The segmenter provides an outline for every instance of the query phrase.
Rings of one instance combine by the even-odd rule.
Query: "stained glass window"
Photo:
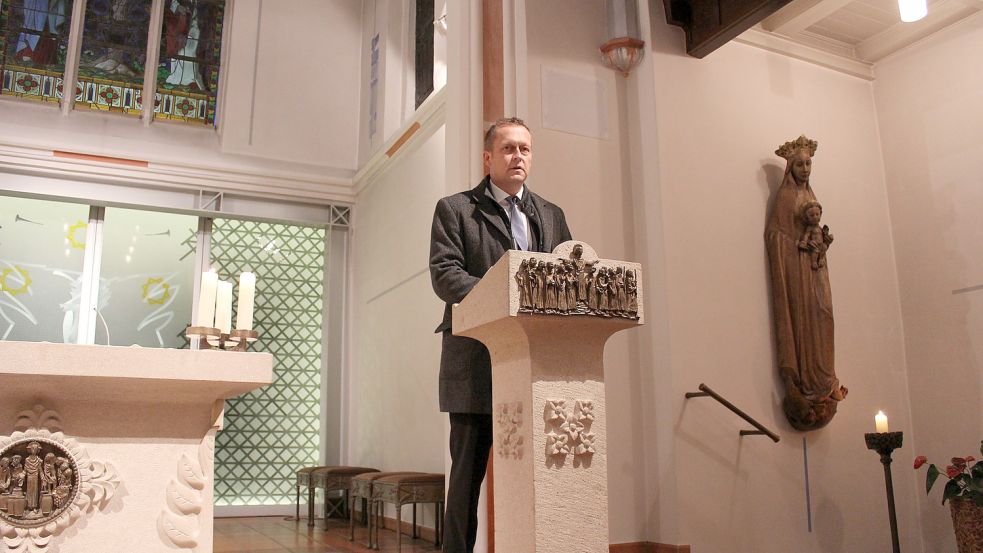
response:
[[[165,0],[159,62],[157,73],[157,87],[155,111],[156,118],[208,124],[214,124],[216,109],[216,95],[219,79],[219,67],[221,50],[224,0]]]
[[[415,73],[416,81],[415,107],[418,108],[434,90],[434,0],[416,0],[415,53]]]
[[[81,57],[79,65],[76,107],[119,112],[138,115],[142,112],[142,95],[151,6],[151,0],[88,0],[86,5]]]
[[[60,102],[73,0],[3,0],[0,4],[0,68],[2,72],[2,83],[0,94],[13,95],[29,99],[51,102]]]

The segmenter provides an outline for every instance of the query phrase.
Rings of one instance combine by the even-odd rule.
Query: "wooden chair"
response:
[[[351,482],[349,512],[349,522],[350,530],[349,541],[355,541],[355,519],[354,514],[356,502],[360,499],[362,500],[363,524],[367,521],[368,529],[367,540],[365,544],[368,549],[377,549],[377,544],[373,539],[373,523],[374,517],[370,517],[368,505],[372,498],[373,484],[378,479],[391,476],[409,474],[423,474],[418,472],[376,472],[374,473],[364,473],[353,477]]]
[[[351,485],[351,479],[359,474],[380,472],[376,469],[364,467],[336,466],[319,467],[312,471],[310,478],[309,526],[313,526],[314,510],[314,497],[316,489],[320,488],[324,490],[324,502],[323,515],[326,526],[329,517],[341,509],[340,513],[344,514],[348,502]],[[339,505],[330,509],[329,494],[335,491],[343,491],[344,501]]]
[[[308,506],[309,518],[308,526],[314,526],[313,518],[314,490],[311,486],[311,473],[318,469],[327,468],[323,466],[302,467],[296,474],[296,488],[295,511],[295,520],[299,521],[299,504],[302,487],[308,489]]]
[[[443,474],[421,473],[399,474],[383,477],[373,481],[370,511],[378,517],[375,525],[376,539],[373,547],[378,550],[378,531],[383,522],[385,502],[395,504],[397,515],[396,527],[397,537],[397,552],[401,551],[402,530],[401,526],[402,506],[409,504],[413,504],[413,523],[412,538],[418,537],[416,504],[421,503],[435,503],[435,548],[439,548],[442,543],[444,491],[445,478]]]

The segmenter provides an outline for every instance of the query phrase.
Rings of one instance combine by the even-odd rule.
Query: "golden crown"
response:
[[[775,152],[778,156],[788,159],[792,157],[797,151],[804,149],[808,150],[810,157],[815,155],[815,153],[818,147],[818,142],[814,140],[809,139],[804,135],[802,135],[793,141],[789,141],[781,145]]]

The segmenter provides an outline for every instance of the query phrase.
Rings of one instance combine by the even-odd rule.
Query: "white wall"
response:
[[[359,72],[361,25],[361,2],[357,0],[294,0],[290,2],[239,2],[235,4],[228,72],[226,104],[219,111],[223,116],[223,151],[288,161],[313,164],[354,171],[356,167],[356,142],[359,95]]]
[[[603,2],[579,3],[574,11],[564,0],[538,0],[526,2],[525,20],[527,49],[526,74],[519,78],[520,105],[528,105],[528,113],[522,114],[533,133],[533,162],[529,183],[531,189],[563,208],[573,237],[591,244],[602,258],[634,260],[632,236],[634,223],[626,189],[626,171],[622,151],[627,149],[627,114],[620,109],[624,103],[624,81],[618,74],[600,65],[597,46],[604,42],[605,7]],[[618,333],[607,344],[604,360],[608,407],[609,530],[611,543],[643,542],[646,522],[645,489],[638,484],[644,477],[644,434],[647,423],[639,417],[643,400],[641,382],[643,367],[629,356],[636,331]],[[558,95],[543,91],[543,72],[574,78],[577,87]],[[597,137],[554,129],[575,127],[587,120],[606,121],[607,136]],[[574,95],[602,89],[602,97],[585,112],[578,112],[581,103],[571,100]],[[569,109],[578,116],[564,116]]]
[[[667,25],[659,3],[651,15],[650,62],[640,70],[651,71],[655,89],[639,101],[654,103],[656,124],[658,143],[641,144],[642,152],[659,160],[658,185],[662,211],[648,215],[663,220],[667,304],[668,366],[657,366],[652,397],[664,396],[663,386],[673,386],[672,418],[653,421],[656,426],[672,430],[670,467],[656,465],[653,470],[673,474],[677,494],[655,510],[675,509],[679,527],[653,533],[652,540],[691,544],[694,551],[766,552],[835,552],[884,550],[890,542],[882,470],[876,454],[865,449],[863,433],[873,431],[872,418],[879,408],[890,414],[893,428],[911,430],[899,298],[875,107],[869,82],[734,42],[700,61],[685,55],[681,30]],[[851,391],[828,428],[806,434],[795,432],[785,420],[776,370],[764,230],[769,201],[781,180],[785,162],[772,153],[779,145],[804,133],[820,142],[811,180],[836,240],[828,253],[836,328],[837,374]],[[894,454],[901,461],[894,471],[902,549],[917,550],[920,532],[914,506],[915,479],[907,465],[914,452],[909,445]],[[743,422],[710,399],[682,399],[703,381],[783,436],[777,445],[762,437],[738,437]],[[803,448],[808,452],[813,530],[807,528]],[[649,458],[666,457],[650,442]],[[656,482],[650,482],[649,497],[660,497]]]
[[[444,195],[444,129],[441,125],[431,136],[415,136],[381,173],[372,177],[358,197],[352,233],[351,360],[348,389],[349,393],[347,463],[387,470],[444,471],[444,424],[447,417],[438,411],[439,336],[433,332],[442,317],[443,305],[431,289],[428,263],[431,219],[436,201]]]
[[[966,54],[983,50],[983,17],[978,15],[875,65],[874,93],[881,135],[899,277],[912,410],[914,449],[905,450],[903,471],[910,456],[921,453],[937,464],[946,465],[952,456],[977,456],[983,429],[983,366],[983,289],[958,293],[953,291],[983,285],[983,256],[979,255],[983,232],[980,213],[983,199],[983,135],[979,132],[983,116],[983,75],[966,65]],[[918,495],[926,553],[950,552],[956,548],[947,507],[939,505],[944,477],[928,497],[920,484]],[[925,468],[918,472],[919,483],[923,483]]]

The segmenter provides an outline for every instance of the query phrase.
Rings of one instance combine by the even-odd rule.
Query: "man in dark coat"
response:
[[[451,305],[460,302],[488,270],[509,248],[550,253],[559,243],[572,239],[562,209],[531,192],[525,184],[532,163],[531,132],[521,119],[509,118],[497,121],[486,131],[483,158],[488,174],[474,189],[440,199],[436,207],[432,227],[430,269],[433,289],[446,304],[443,319],[435,331],[442,333],[439,398],[441,411],[449,413],[451,428],[449,442],[452,460],[445,517],[444,553],[472,553],[476,538],[478,497],[492,443],[491,364],[487,348],[477,340],[452,335]]]

